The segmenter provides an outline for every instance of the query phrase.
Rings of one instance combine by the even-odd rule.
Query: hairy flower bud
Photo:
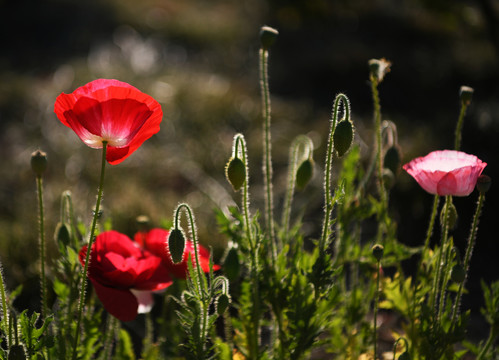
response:
[[[451,271],[451,279],[456,282],[458,283],[462,283],[465,279],[466,275],[466,272],[462,265],[458,264],[454,265]]]
[[[232,186],[234,191],[238,191],[243,185],[246,179],[246,169],[245,165],[241,159],[237,157],[232,157],[227,164],[225,170],[227,179]]]
[[[31,154],[31,166],[37,177],[41,177],[45,171],[47,166],[47,157],[46,153],[41,151],[42,150],[37,150]]]
[[[226,310],[228,307],[230,303],[230,298],[227,294],[223,293],[218,297],[218,298],[216,302],[216,307],[218,315],[223,315],[223,314]]]
[[[266,50],[270,48],[276,40],[278,35],[278,31],[275,29],[268,26],[264,26],[261,28],[260,35],[260,39],[262,47],[262,48]]]
[[[491,179],[489,176],[485,175],[480,175],[477,180],[477,182],[476,186],[479,192],[484,193],[485,193],[490,189],[491,183]]]
[[[460,98],[463,105],[469,106],[471,102],[474,90],[473,88],[466,86],[461,86],[460,91]]]
[[[397,175],[400,169],[401,160],[400,151],[400,150],[396,145],[389,147],[384,156],[383,166],[388,169],[395,175]]]
[[[303,189],[309,182],[313,176],[314,162],[312,158],[308,158],[302,162],[299,166],[296,172],[296,185],[298,189]]]
[[[457,210],[454,204],[451,202],[448,207],[448,220],[447,218],[449,229],[453,229],[456,227],[458,219],[458,215]],[[440,223],[444,225],[445,219],[444,220],[445,211],[445,207],[441,210],[440,217]]]
[[[334,143],[334,147],[340,157],[343,156],[347,152],[351,145],[353,140],[353,124],[348,120],[341,120],[336,126],[333,136]]]
[[[22,345],[11,345],[9,351],[8,356],[8,360],[24,360],[26,359],[26,355],[24,349]]]
[[[170,254],[172,262],[175,264],[182,262],[185,246],[185,237],[181,229],[172,229],[169,234],[167,241],[168,250]]]
[[[59,222],[56,227],[54,236],[56,243],[65,247],[69,245],[70,243],[71,236],[71,232],[70,228],[67,224],[60,222]]]
[[[410,354],[406,351],[404,352],[399,356],[398,360],[411,360],[411,358]]]
[[[239,277],[240,271],[241,266],[238,251],[236,247],[231,247],[228,251],[225,257],[224,262],[224,272],[230,282],[234,281]]]
[[[372,253],[375,258],[379,261],[383,258],[384,251],[384,247],[380,244],[375,244],[372,248]]]

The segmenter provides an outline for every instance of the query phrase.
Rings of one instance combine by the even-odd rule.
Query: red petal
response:
[[[106,310],[113,316],[122,321],[130,321],[134,320],[138,312],[138,302],[135,296],[131,292],[130,290],[117,289],[103,285],[98,282],[91,279],[93,285],[97,295]]]

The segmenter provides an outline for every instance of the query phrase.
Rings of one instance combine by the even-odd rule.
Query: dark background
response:
[[[255,208],[261,203],[260,104],[258,81],[258,35],[261,25],[271,25],[281,32],[270,54],[270,85],[272,94],[274,155],[276,196],[281,199],[289,144],[296,135],[307,132],[315,141],[317,166],[322,167],[330,109],[335,94],[342,91],[349,96],[357,131],[356,140],[362,144],[367,159],[372,141],[372,102],[368,80],[368,59],[384,57],[393,63],[392,70],[379,87],[383,118],[396,122],[404,162],[438,149],[452,148],[459,109],[459,87],[466,84],[476,90],[464,124],[462,150],[474,154],[489,164],[483,172],[497,180],[497,143],[499,123],[499,3],[491,0],[471,1],[417,0],[332,1],[322,0],[183,0],[91,0],[87,1],[65,0],[0,1],[0,205],[0,256],[9,287],[22,283],[35,287],[38,281],[35,182],[29,166],[30,153],[39,147],[48,153],[49,167],[44,181],[48,239],[57,223],[60,193],[68,188],[73,193],[76,214],[87,224],[95,197],[100,157],[98,153],[84,146],[73,133],[59,122],[52,110],[55,98],[97,78],[116,78],[130,83],[156,98],[164,108],[163,129],[121,165],[108,167],[104,203],[105,216],[112,219],[115,229],[132,236],[136,229],[134,218],[146,213],[158,227],[170,218],[177,203],[185,200],[195,209],[202,243],[214,246],[216,258],[222,252],[225,241],[218,232],[212,209],[238,201],[223,178],[223,168],[230,154],[233,134],[243,131],[249,144],[253,202]],[[482,301],[479,280],[492,281],[499,278],[497,232],[493,229],[498,216],[495,183],[487,195],[475,249],[465,302],[476,313]],[[393,216],[399,221],[399,240],[411,246],[422,245],[433,200],[405,173],[400,173],[390,199]],[[460,248],[465,246],[477,197],[476,191],[468,197],[454,199],[460,218],[453,237]],[[312,210],[321,208],[321,183],[319,174],[305,196],[299,194]],[[319,227],[320,215],[309,221]]]

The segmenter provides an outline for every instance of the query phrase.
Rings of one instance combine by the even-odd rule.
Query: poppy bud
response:
[[[246,179],[246,169],[245,165],[241,159],[237,157],[232,157],[227,164],[225,170],[227,179],[232,186],[234,191],[238,191],[243,185]]]
[[[336,126],[335,131],[333,135],[334,145],[339,157],[343,156],[347,152],[350,147],[352,143],[353,137],[353,125],[350,121],[346,120],[341,120]]]
[[[169,251],[172,262],[175,264],[182,262],[185,246],[185,237],[181,229],[172,229],[169,234],[167,241],[168,251]]]
[[[268,26],[264,26],[261,28],[260,35],[260,40],[261,42],[262,48],[266,50],[270,48],[276,40],[276,39],[278,35],[278,31],[275,29]]]
[[[241,266],[239,258],[238,251],[235,247],[231,247],[228,251],[224,261],[224,267],[223,265],[225,275],[226,275],[230,282],[235,281],[238,277],[240,272],[240,268]]]
[[[375,244],[372,248],[372,253],[375,258],[379,261],[382,259],[384,252],[384,248],[383,246],[379,244]]]
[[[460,91],[460,97],[462,104],[467,106],[470,105],[472,98],[472,97],[474,90],[473,88],[466,86],[461,86]]]
[[[384,168],[382,174],[384,187],[388,190],[392,188],[395,183],[395,178],[393,173],[390,169],[386,168]]]
[[[314,162],[312,158],[308,158],[302,162],[299,166],[296,172],[296,185],[299,189],[303,189],[309,182],[311,179],[313,175]]]
[[[12,345],[9,350],[8,359],[9,360],[24,360],[26,359],[26,355],[24,349],[22,345]]]
[[[457,224],[458,216],[457,210],[453,203],[451,202],[448,207],[448,223],[449,229],[454,229]],[[440,217],[440,223],[443,224],[445,223],[444,214],[445,216],[445,207],[441,210]]]
[[[394,175],[398,174],[398,172],[400,168],[401,160],[400,151],[398,147],[396,146],[391,146],[386,152],[384,157],[383,166],[391,171]]]
[[[462,265],[458,264],[454,265],[451,271],[451,279],[456,282],[458,283],[462,283],[465,279],[466,275],[466,273]]]
[[[45,171],[47,166],[47,157],[46,153],[41,151],[42,150],[37,150],[31,154],[31,166],[37,177],[41,177]]]
[[[490,189],[491,183],[491,179],[489,176],[485,175],[480,175],[477,180],[477,182],[476,186],[478,190],[480,193],[484,193],[488,191]]]
[[[223,293],[218,297],[218,298],[216,302],[216,307],[218,315],[223,315],[223,314],[226,310],[228,307],[230,302],[230,298],[227,294]]]
[[[378,83],[382,81],[384,77],[390,70],[391,63],[385,59],[383,58],[381,59],[371,59],[368,63],[370,71],[370,75],[377,80]]]
[[[71,232],[69,227],[66,223],[59,222],[56,227],[54,237],[56,242],[64,247],[68,246],[70,243],[71,236]]]
[[[411,360],[411,358],[410,354],[406,351],[404,352],[399,356],[398,360]]]

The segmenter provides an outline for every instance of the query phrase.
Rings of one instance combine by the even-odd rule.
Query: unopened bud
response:
[[[246,179],[246,169],[245,165],[241,159],[237,157],[232,157],[227,164],[225,170],[227,179],[232,186],[234,191],[238,191],[243,185]]]
[[[384,157],[383,166],[388,169],[395,175],[397,175],[399,171],[400,167],[401,161],[400,151],[398,147],[394,145],[389,148],[386,152]]]
[[[8,355],[8,360],[24,360],[26,359],[26,355],[24,349],[22,345],[12,345],[9,350]]]
[[[461,86],[460,91],[460,97],[462,104],[466,106],[470,105],[472,98],[474,90],[474,89],[468,86]]]
[[[489,176],[485,175],[480,175],[477,180],[477,182],[476,186],[479,192],[484,193],[485,193],[490,189],[491,183],[491,179]]]
[[[369,60],[368,64],[369,66],[371,77],[372,77],[377,80],[378,83],[382,81],[385,75],[390,71],[391,63],[385,59],[383,58],[381,59],[373,59]]]
[[[449,229],[453,229],[456,227],[458,219],[458,215],[457,210],[454,204],[451,202],[448,207],[448,212],[447,216],[448,225]],[[441,211],[440,216],[440,223],[443,224],[445,223],[444,214],[445,216],[445,206],[444,206]]]
[[[237,248],[233,247],[228,250],[228,251],[224,261],[224,272],[230,282],[235,281],[239,277],[241,265],[240,263],[239,256]]]
[[[375,244],[372,248],[372,253],[375,258],[379,261],[383,258],[384,251],[384,247],[383,246],[379,244]]]
[[[64,223],[60,222],[59,222],[56,227],[54,236],[55,240],[58,244],[62,245],[65,247],[69,245],[70,244],[71,236],[71,231],[68,225]]]
[[[455,265],[454,265],[451,271],[451,278],[454,282],[461,283],[465,280],[466,274],[466,272],[462,265],[458,264],[457,264]]]
[[[223,293],[218,297],[216,304],[216,307],[218,315],[223,315],[223,314],[226,310],[228,307],[230,303],[230,298],[227,294]]]
[[[341,120],[336,126],[333,136],[334,143],[334,147],[340,157],[344,155],[347,152],[351,145],[353,140],[353,125],[350,121],[346,120]]]
[[[278,35],[278,31],[275,29],[268,26],[263,26],[260,31],[260,38],[261,44],[263,49],[268,50],[273,44],[276,40]]]
[[[183,231],[180,229],[172,229],[169,234],[167,241],[168,251],[170,255],[172,262],[175,264],[182,262],[184,252],[185,248],[185,237]]]
[[[45,171],[47,166],[47,157],[46,153],[41,151],[42,150],[37,150],[31,154],[31,166],[37,177],[41,177]]]
[[[390,189],[394,186],[395,182],[395,178],[393,172],[389,169],[384,167],[382,175],[383,179],[383,184],[385,188],[385,189],[389,190]]]
[[[398,360],[411,360],[411,358],[410,354],[406,351],[404,352],[399,356]]]
[[[308,158],[302,162],[299,166],[296,172],[296,185],[298,189],[303,189],[309,182],[313,176],[314,162],[312,158]]]

